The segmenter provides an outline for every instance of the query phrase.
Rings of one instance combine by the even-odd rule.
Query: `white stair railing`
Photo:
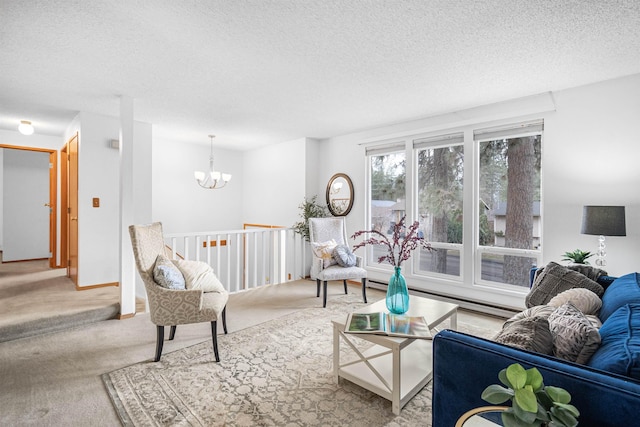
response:
[[[305,240],[291,228],[252,228],[254,229],[184,233],[165,234],[165,243],[171,248],[174,258],[201,261],[208,263],[229,292],[237,292],[269,284],[277,284],[300,279],[307,276],[309,271],[308,246]]]

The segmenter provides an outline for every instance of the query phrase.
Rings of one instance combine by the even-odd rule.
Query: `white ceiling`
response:
[[[208,144],[209,133],[217,133],[216,145],[242,150],[303,137],[323,138],[500,101],[640,73],[640,0],[193,0],[189,1],[73,0],[0,0],[0,129],[15,130],[20,120],[32,120],[37,133],[60,135],[79,110],[115,116],[119,115],[119,94],[134,98],[134,119],[153,124],[155,137]]]

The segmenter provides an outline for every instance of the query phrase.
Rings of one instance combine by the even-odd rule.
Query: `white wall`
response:
[[[331,175],[336,172],[343,172],[350,176],[354,184],[355,201],[353,209],[347,218],[348,233],[364,229],[366,221],[365,215],[366,193],[364,143],[431,131],[451,129],[472,124],[480,124],[520,117],[544,117],[545,129],[543,144],[543,263],[560,260],[564,252],[578,247],[584,250],[597,250],[597,236],[580,236],[580,227],[582,206],[588,204],[626,205],[627,214],[627,236],[607,238],[608,270],[611,275],[620,275],[638,270],[637,255],[640,251],[640,213],[640,175],[635,152],[638,138],[637,119],[640,115],[640,74],[615,80],[474,109],[330,138],[321,142],[320,173],[318,192],[322,192]],[[458,290],[450,283],[422,280],[422,284],[427,288],[439,287],[439,291],[469,298],[468,290]],[[514,296],[509,304],[518,304],[522,297]]]
[[[79,161],[78,216],[79,235],[78,250],[78,287],[84,287],[119,282],[120,259],[119,226],[120,211],[119,188],[119,150],[111,147],[110,141],[119,139],[120,123],[119,118],[81,112],[67,129],[65,141],[78,131],[79,135],[78,157]],[[151,125],[134,121],[134,155],[140,158],[147,152],[147,158],[151,158]],[[150,198],[142,197],[136,208],[136,218],[148,217]],[[142,158],[136,165],[138,174],[149,175],[150,162]],[[136,194],[144,194],[144,187],[148,195],[151,191],[146,179],[142,178],[135,184],[138,188]],[[92,201],[93,197],[100,198],[100,207],[94,209]]]
[[[307,138],[303,138],[289,141],[247,152],[245,152],[244,163],[246,170],[243,213],[244,223],[291,227],[298,219],[298,207],[304,200],[306,189],[306,163]]]
[[[627,237],[607,237],[607,271],[615,276],[640,270],[639,254],[640,250],[640,169],[638,165],[638,144],[639,140],[638,121],[640,114],[640,75],[627,77],[554,93],[557,111],[545,120],[544,147],[544,218],[543,241],[545,262],[560,260],[563,253],[578,248],[595,252],[598,245],[598,236],[580,235],[582,205],[626,205],[626,219]]]
[[[214,166],[217,171],[232,174],[232,179],[223,189],[211,190],[201,188],[194,178],[194,170],[208,171],[209,165],[210,145],[201,143],[186,144],[160,139],[153,139],[153,158],[152,215],[153,221],[162,221],[164,233],[182,233],[208,231],[236,230],[242,228],[242,205],[245,176],[243,162],[243,153],[239,151],[219,149],[214,145]]]

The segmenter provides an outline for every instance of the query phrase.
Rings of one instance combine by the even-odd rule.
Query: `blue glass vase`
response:
[[[401,273],[401,267],[395,267],[395,272],[390,278],[387,290],[386,299],[386,305],[389,312],[396,314],[403,314],[407,312],[409,308],[409,296],[405,278]]]

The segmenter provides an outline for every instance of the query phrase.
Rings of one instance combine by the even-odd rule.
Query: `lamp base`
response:
[[[599,237],[599,243],[596,261],[595,260],[595,265],[599,267],[603,267],[607,265],[606,258],[605,260],[606,254],[605,247],[606,249],[605,240],[605,236],[601,235]]]

